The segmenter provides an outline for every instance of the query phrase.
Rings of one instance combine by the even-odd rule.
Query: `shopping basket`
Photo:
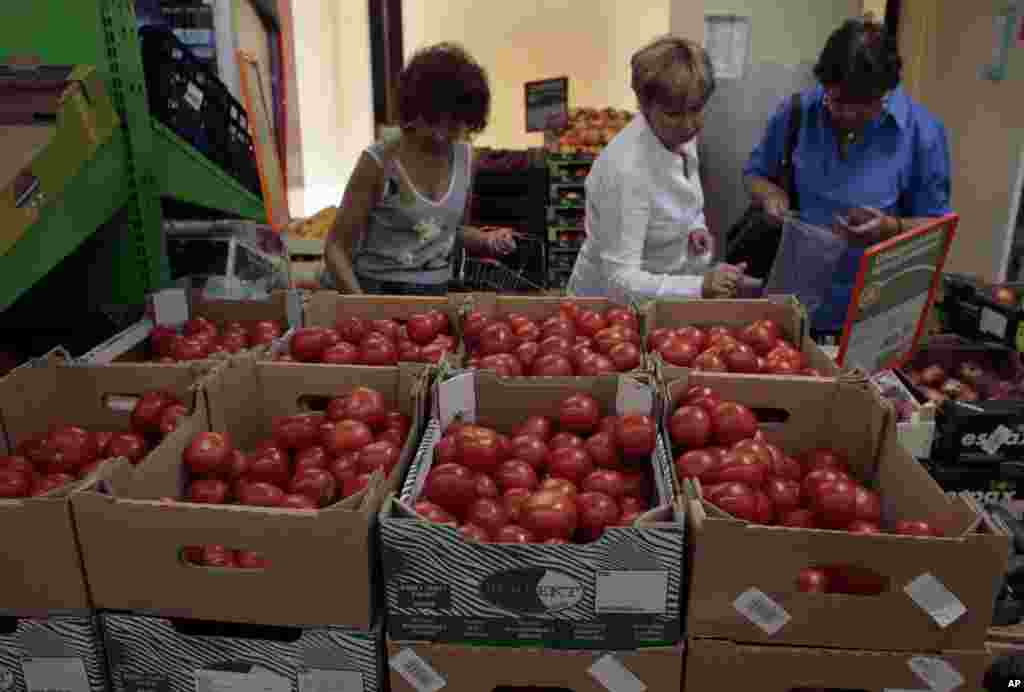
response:
[[[464,290],[509,293],[528,293],[542,291],[545,244],[543,238],[527,235],[517,237],[517,248],[514,253],[499,260],[470,257],[463,250],[458,253],[457,273],[458,281]]]

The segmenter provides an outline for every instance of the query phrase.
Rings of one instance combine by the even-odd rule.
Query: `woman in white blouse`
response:
[[[701,46],[685,39],[669,36],[658,39],[635,54],[631,59],[632,87],[639,101],[640,113],[609,144],[595,162],[585,182],[587,206],[585,222],[586,236],[568,286],[570,293],[581,296],[605,296],[617,300],[660,297],[734,298],[743,267],[710,267],[713,250],[703,211],[704,198],[698,172],[696,137],[703,125],[703,110],[715,86],[710,60]]]

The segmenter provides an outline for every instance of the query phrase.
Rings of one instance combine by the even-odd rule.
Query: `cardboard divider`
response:
[[[726,640],[697,638],[689,641],[686,656],[684,689],[688,692],[715,692],[748,688],[751,681],[756,680],[758,692],[790,692],[823,689],[855,690],[859,692],[886,692],[900,690],[938,689],[949,690],[981,690],[989,655],[984,649],[904,652],[856,649],[839,649],[748,645]]]
[[[763,427],[766,438],[793,455],[819,446],[845,451],[859,481],[881,494],[883,529],[899,519],[923,519],[942,529],[946,538],[925,538],[890,534],[862,535],[836,531],[757,525],[736,519],[700,499],[700,485],[688,479],[682,484],[693,546],[688,635],[726,638],[738,641],[837,647],[906,650],[974,649],[982,646],[1008,553],[1009,538],[981,517],[965,499],[948,497],[899,443],[891,410],[882,404],[876,389],[842,381],[785,378],[766,383],[727,375],[695,372],[667,385],[668,413],[690,385],[711,386],[724,398],[753,407],[768,405],[789,409],[791,417],[780,425]],[[799,571],[807,566],[831,564],[852,565],[871,570],[888,581],[888,589],[875,596],[803,593],[796,588]],[[946,606],[966,609],[943,627],[903,589],[926,574],[925,581],[938,593],[944,592],[932,579],[953,594]],[[763,628],[742,612],[738,599],[755,596],[754,589],[771,601],[765,608],[776,613],[776,622]]]
[[[396,692],[421,692],[425,689],[442,689],[424,686],[428,680],[443,681],[445,692],[493,692],[503,690],[545,690],[564,692],[607,692],[611,690],[679,690],[683,661],[682,647],[659,647],[606,654],[602,652],[552,650],[514,647],[460,646],[389,640],[387,646],[391,691]]]
[[[130,431],[130,411],[113,410],[103,402],[106,394],[137,395],[156,389],[165,390],[178,396],[193,412],[181,422],[186,427],[202,410],[201,385],[204,371],[200,368],[184,365],[166,367],[130,366],[115,368],[77,366],[52,362],[39,367],[18,368],[0,380],[0,454],[13,454],[18,444],[34,435],[45,432],[56,422],[78,425],[90,430]],[[81,480],[40,497],[0,500],[0,524],[8,528],[0,539],[0,611],[16,612],[81,611],[91,607],[68,495],[89,480]],[[103,468],[110,467],[119,462],[107,462]]]
[[[93,485],[75,493],[72,498],[93,596],[98,608],[179,617],[283,626],[344,626],[365,629],[372,625],[376,603],[372,574],[375,561],[374,525],[387,490],[397,487],[413,453],[422,424],[423,381],[403,368],[381,370],[368,377],[365,370],[276,365],[248,360],[223,369],[205,387],[208,408],[170,435],[141,467],[115,466]],[[388,403],[411,417],[410,436],[390,480],[377,475],[363,492],[316,511],[178,502],[188,477],[181,457],[195,433],[208,430],[226,432],[238,450],[249,451],[256,443],[270,437],[272,418],[301,412],[297,404],[304,395],[341,396],[360,384],[377,388]],[[179,553],[187,546],[215,544],[259,553],[270,563],[265,569],[247,570],[206,568],[183,562]],[[133,554],[132,574],[124,573],[123,554]]]

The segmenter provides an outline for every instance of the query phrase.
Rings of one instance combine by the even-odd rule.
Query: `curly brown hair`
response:
[[[487,74],[483,67],[473,59],[463,47],[454,43],[444,42],[418,50],[402,71],[399,83],[399,113],[402,124],[406,125],[420,118],[428,124],[435,125],[446,117],[466,127],[468,134],[477,134],[486,128],[490,111],[491,98]]]

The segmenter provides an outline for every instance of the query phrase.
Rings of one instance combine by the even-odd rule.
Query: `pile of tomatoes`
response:
[[[413,315],[403,324],[394,319],[377,319],[367,320],[356,317],[344,317],[333,327],[310,327],[298,329],[291,337],[288,353],[280,355],[276,360],[315,363],[376,366],[395,365],[400,361],[438,363],[446,352],[453,352],[456,345],[448,316],[437,309]]]
[[[704,371],[750,374],[797,375],[816,377],[822,376],[816,369],[809,367],[805,357],[794,344],[785,339],[777,323],[764,318],[744,327],[732,329],[724,326],[716,326],[703,330],[694,326],[679,328],[658,328],[651,331],[647,343],[649,351],[658,353],[667,364]]]
[[[282,326],[275,321],[265,320],[246,323],[236,321],[228,322],[221,328],[206,318],[198,317],[187,321],[179,334],[177,328],[165,325],[155,326],[150,336],[151,351],[156,362],[167,363],[201,360],[212,357],[235,354],[250,348],[269,345],[283,334]]]
[[[273,419],[271,435],[247,454],[234,447],[229,433],[202,432],[195,435],[182,455],[190,477],[184,499],[189,502],[209,504],[233,504],[301,510],[316,510],[353,495],[366,487],[376,470],[388,476],[399,462],[401,451],[410,432],[411,422],[402,412],[387,409],[382,393],[369,387],[357,387],[346,395],[331,399],[323,413],[303,413]],[[241,566],[235,551],[220,546],[192,547],[185,559],[206,566]]]
[[[143,394],[132,411],[130,431],[91,431],[71,424],[53,424],[47,432],[27,438],[18,444],[13,456],[0,456],[0,498],[17,498],[43,495],[89,475],[104,461],[114,458],[125,458],[137,465],[161,439],[176,428],[181,417],[188,414],[187,407],[172,394],[156,391]]]
[[[641,364],[641,340],[636,314],[627,308],[613,306],[602,312],[584,308],[571,301],[563,301],[557,314],[538,322],[523,314],[513,312],[497,318],[475,310],[467,316],[463,330],[470,368],[492,369],[502,376],[590,376],[636,370]]]
[[[607,526],[630,526],[650,505],[653,455],[656,439],[656,424],[650,416],[638,414],[602,417],[599,403],[590,394],[574,393],[560,402],[557,421],[541,416],[530,416],[508,437],[486,426],[454,422],[436,446],[434,463],[425,480],[422,497],[414,506],[418,514],[429,521],[458,525],[464,538],[475,542],[560,544],[598,540]]]
[[[796,458],[762,438],[754,412],[742,404],[722,400],[712,388],[696,385],[687,391],[669,420],[668,434],[678,455],[675,464],[679,477],[700,479],[704,499],[735,517],[759,524],[776,524],[789,527],[830,529],[869,534],[880,533],[881,506],[878,494],[858,483],[844,454],[837,450],[821,448],[809,450]],[[941,535],[926,521],[899,521],[893,528],[894,533],[923,536]]]

